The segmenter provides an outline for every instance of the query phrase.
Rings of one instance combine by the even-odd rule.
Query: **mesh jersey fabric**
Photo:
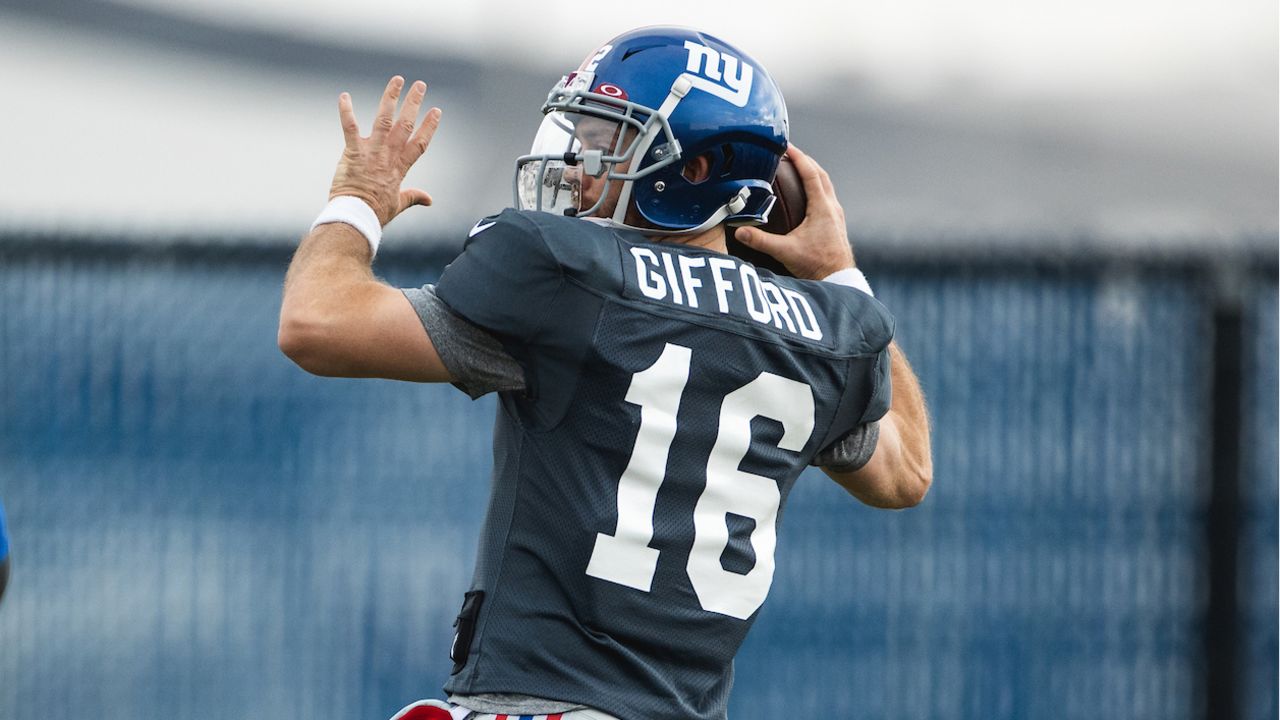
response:
[[[645,237],[571,218],[509,210],[491,219],[443,274],[435,292],[455,314],[492,335],[522,368],[527,389],[500,393],[495,431],[493,484],[471,589],[482,596],[462,662],[444,688],[454,694],[515,693],[585,705],[630,720],[724,719],[732,680],[732,659],[758,611],[752,596],[772,580],[772,547],[768,541],[798,475],[820,450],[888,411],[888,351],[893,319],[877,300],[850,288],[778,277],[705,249],[650,243]],[[621,514],[650,525],[649,541],[631,549],[657,556],[645,588],[602,576],[635,569],[608,566],[589,575],[602,536],[618,536]],[[683,371],[683,384],[663,379],[653,395],[674,407],[662,465],[637,439],[662,413],[630,396],[631,388],[659,368]],[[756,413],[728,400],[757,387],[784,388],[809,415],[772,401]],[[635,467],[658,484],[649,517],[636,514],[632,484],[624,494],[621,479]],[[725,471],[722,455],[731,426],[746,431],[741,460]],[[724,489],[736,477],[744,490]]]
[[[489,334],[454,314],[436,294],[434,285],[428,284],[418,288],[401,289],[414,309],[453,379],[452,384],[474,399],[492,392],[526,389],[522,369]],[[874,453],[879,434],[878,422],[862,423],[814,457],[810,464],[823,466],[842,472],[852,472],[864,466]]]

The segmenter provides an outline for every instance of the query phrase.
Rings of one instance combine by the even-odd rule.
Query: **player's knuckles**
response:
[[[403,156],[403,161],[406,167],[414,162],[425,153],[429,144],[429,139],[422,137],[412,138],[407,144],[405,152]]]
[[[356,168],[366,167],[370,161],[369,155],[361,149],[357,148],[348,148],[344,154],[340,164],[349,172],[354,172]]]
[[[777,246],[781,244],[778,238],[768,233],[758,230],[754,230],[746,233],[744,242],[750,246],[756,249],[767,253],[771,250],[776,250]]]
[[[385,154],[379,154],[378,156],[371,158],[364,165],[371,177],[382,178],[395,175],[399,170],[398,164]]]
[[[803,179],[820,181],[820,173],[821,169],[813,159],[807,156],[794,160],[797,171]]]

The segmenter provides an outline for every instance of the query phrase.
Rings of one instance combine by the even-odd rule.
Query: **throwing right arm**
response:
[[[892,392],[889,411],[879,421],[879,438],[870,460],[859,469],[847,473],[824,465],[823,471],[858,500],[873,507],[897,509],[915,506],[923,500],[931,484],[932,466],[928,419],[923,393],[906,357],[895,342],[889,346],[891,364]]]
[[[923,500],[932,481],[932,465],[927,410],[919,383],[906,358],[895,342],[889,345],[892,395],[888,412],[878,422],[879,437],[872,455],[865,464],[853,471],[823,465],[824,472],[858,500],[878,508],[904,508],[914,506]],[[797,277],[820,280],[840,271],[856,267],[848,238],[845,215],[838,201],[829,175],[811,158],[793,145],[787,151],[803,182],[808,202],[804,221],[785,236],[768,233],[756,228],[738,228],[735,238],[748,246],[772,256],[781,262]]]

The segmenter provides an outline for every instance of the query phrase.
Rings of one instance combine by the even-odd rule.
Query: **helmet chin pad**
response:
[[[771,188],[763,189],[756,187],[751,187],[742,209],[736,212],[732,212],[724,221],[728,226],[747,226],[762,225],[767,223],[770,212],[776,204],[777,199]]]

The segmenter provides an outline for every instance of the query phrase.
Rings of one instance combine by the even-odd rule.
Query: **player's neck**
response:
[[[712,250],[723,254],[727,254],[725,226],[721,224],[689,238],[678,236],[673,237],[669,242]]]

